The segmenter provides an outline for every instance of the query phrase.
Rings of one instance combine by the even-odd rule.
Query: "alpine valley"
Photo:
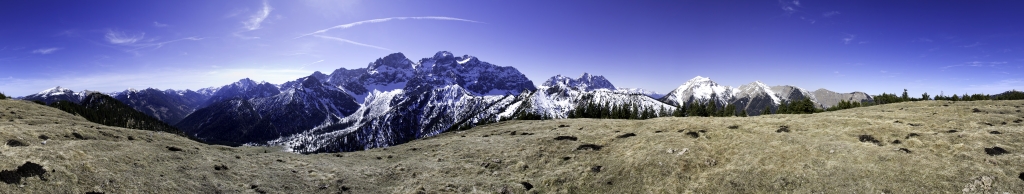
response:
[[[350,69],[340,68],[328,74],[318,72],[281,84],[254,81],[246,78],[224,86],[190,90],[131,89],[106,94],[145,114],[174,126],[189,135],[207,143],[227,145],[282,146],[291,152],[305,153],[345,152],[392,146],[450,131],[465,130],[479,125],[514,119],[555,119],[572,118],[595,107],[626,107],[635,118],[670,116],[680,108],[700,104],[714,103],[717,108],[736,107],[734,114],[758,115],[765,109],[774,110],[784,103],[808,99],[818,108],[828,108],[841,102],[871,102],[873,97],[862,92],[839,93],[823,89],[812,91],[790,85],[770,86],[758,81],[737,87],[720,85],[708,78],[696,76],[669,93],[661,94],[638,88],[618,88],[602,76],[584,73],[578,78],[555,75],[538,86],[513,67],[496,65],[468,55],[458,56],[442,50],[431,57],[413,61],[401,53],[394,53],[369,63],[366,68]],[[51,103],[65,100],[78,103],[99,92],[85,90],[78,92],[58,86],[21,99]]]

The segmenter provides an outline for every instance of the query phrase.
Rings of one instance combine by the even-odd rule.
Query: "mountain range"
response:
[[[364,68],[350,69],[340,68],[329,74],[319,72],[278,85],[245,79],[223,86],[192,90],[131,89],[108,94],[132,108],[172,125],[190,135],[209,143],[228,145],[273,145],[282,146],[293,152],[308,153],[351,151],[390,146],[451,131],[468,129],[478,125],[513,119],[533,118],[548,119],[569,118],[577,108],[596,105],[612,107],[633,107],[634,113],[652,116],[670,116],[678,107],[713,102],[718,106],[737,105],[737,113],[744,110],[750,115],[757,115],[766,108],[774,110],[783,103],[809,98],[819,109],[834,106],[841,100],[859,102],[873,101],[871,96],[862,92],[838,93],[823,89],[811,92],[795,86],[772,86],[756,81],[736,88],[717,84],[709,78],[698,76],[688,81],[669,93],[661,94],[637,88],[617,88],[606,77],[584,73],[578,78],[556,75],[537,86],[514,67],[494,65],[469,55],[457,56],[445,50],[415,62],[399,52],[374,60]],[[21,98],[49,103],[64,100],[80,104],[89,91],[75,92],[67,88],[57,87]]]

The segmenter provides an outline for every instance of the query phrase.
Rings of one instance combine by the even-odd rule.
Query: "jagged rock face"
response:
[[[757,81],[744,85],[736,89],[736,94],[731,103],[737,105],[735,106],[745,111],[747,115],[753,116],[758,115],[767,107],[772,108],[776,107],[781,102],[772,89],[765,84],[758,81]],[[740,110],[739,114],[743,114]]]
[[[432,136],[456,128],[473,126],[480,123],[497,121],[497,115],[506,108],[520,91],[528,91],[536,89],[532,82],[514,68],[497,66],[470,56],[454,57],[451,53],[442,51],[431,58],[426,58],[417,63],[412,63],[399,54],[392,54],[371,64],[357,81],[333,75],[350,71],[336,71],[331,75],[332,79],[345,80],[350,83],[367,84],[362,86],[391,83],[402,83],[405,87],[387,90],[369,91],[361,108],[352,115],[337,122],[295,135],[272,141],[271,145],[283,145],[295,151],[303,153],[349,151],[389,146],[410,141],[414,139]],[[351,92],[350,84],[341,87]]]
[[[616,89],[622,92],[627,93],[643,94],[655,99],[659,99],[665,96],[665,94],[660,93],[653,91],[640,88],[618,88]]]
[[[828,108],[837,105],[841,100],[851,102],[872,102],[873,100],[870,95],[862,92],[842,93],[838,93],[825,89],[819,89],[813,92],[814,95],[817,99],[820,104],[819,107],[822,108]]]
[[[205,107],[206,105],[226,100],[235,99],[237,98],[244,99],[267,97],[279,94],[280,90],[275,85],[265,82],[258,83],[250,79],[246,78],[237,82],[218,88],[211,96],[201,107]]]
[[[113,96],[113,98],[145,114],[170,124],[175,124],[197,109],[208,97],[189,90],[179,92],[172,90],[161,91],[153,88],[149,88],[144,90],[126,90]]]
[[[585,91],[579,88],[547,87],[543,85],[539,90],[528,93],[523,93],[515,103],[510,105],[511,108],[499,115],[500,119],[510,119],[519,114],[526,113],[530,113],[548,118],[553,118],[557,119],[568,118],[569,113],[580,107],[591,105],[619,107],[626,106],[639,109],[637,112],[639,117],[640,111],[650,111],[653,115],[665,116],[670,115],[675,111],[676,107],[664,103],[643,94],[619,90],[599,90]]]
[[[81,92],[77,93],[70,89],[57,86],[58,87],[48,89],[40,92],[36,94],[29,95],[22,98],[22,100],[32,101],[36,101],[36,100],[44,102],[48,104],[62,100],[66,100],[75,103],[80,103],[82,99],[86,96],[86,91]]]
[[[695,100],[702,103],[706,101],[714,100],[720,106],[725,106],[733,97],[733,88],[726,86],[722,86],[706,77],[696,76],[698,77],[693,78],[660,99],[661,101],[674,106],[688,105]]]
[[[417,91],[404,91],[400,90],[372,95],[366,103],[371,105],[364,106],[352,116],[333,124],[311,130],[301,134],[272,141],[271,145],[283,145],[293,151],[303,153],[354,151],[400,144],[420,138],[432,136],[462,126],[472,126],[482,122],[495,120],[494,115],[508,104],[513,96],[474,96],[463,88],[454,86],[434,88],[419,87]]]
[[[567,88],[571,88],[584,91],[590,91],[600,89],[617,90],[615,86],[610,82],[602,76],[593,76],[585,72],[581,77],[576,79],[560,75],[557,75],[549,79],[541,85],[543,86],[557,88],[562,87]]]
[[[249,143],[261,144],[272,139],[294,134],[311,129],[319,125],[339,120],[354,112],[359,106],[351,96],[332,85],[324,83],[314,76],[310,76],[296,80],[298,84],[279,94],[267,97],[261,97],[246,99],[237,98],[212,104],[193,113],[177,124],[181,130],[212,143],[231,145],[239,145]]]
[[[798,87],[786,85],[781,86],[772,86],[771,90],[776,93],[780,99],[784,101],[791,102],[801,100],[808,98],[813,102],[814,102],[815,106],[820,106],[817,101],[813,93]]]
[[[533,82],[515,68],[507,66],[499,66],[481,61],[475,57],[466,55],[457,58],[447,51],[437,52],[434,57],[420,60],[421,68],[418,75],[423,81],[419,83],[428,83],[431,85],[450,85],[457,84],[475,95],[501,95],[510,94],[515,95],[524,90],[536,90]]]

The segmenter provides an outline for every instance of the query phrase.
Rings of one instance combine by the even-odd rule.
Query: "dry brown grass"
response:
[[[451,132],[393,147],[350,153],[303,155],[281,152],[279,148],[210,146],[193,142],[175,135],[101,126],[53,109],[22,101],[0,100],[0,141],[18,140],[30,146],[0,146],[0,170],[12,170],[29,161],[44,166],[47,182],[35,177],[24,178],[21,184],[0,184],[0,193],[83,193],[91,190],[112,193],[339,193],[492,193],[506,191],[513,193],[897,193],[1024,192],[1024,180],[1018,179],[1024,168],[1024,124],[1012,121],[1024,118],[1024,101],[940,102],[914,102],[853,109],[810,115],[776,115],[740,118],[662,118],[646,120],[607,120],[585,119],[501,122],[459,132]],[[984,148],[1002,147],[1010,153],[990,157]],[[870,135],[882,145],[860,141],[860,135]],[[599,145],[602,149],[576,149],[585,144]],[[40,134],[52,138],[43,146]],[[75,138],[71,133],[79,133],[85,140]],[[636,136],[618,138],[628,132]],[[527,192],[524,182],[534,187]],[[789,132],[778,130],[787,125]],[[168,147],[181,148],[171,152]]]

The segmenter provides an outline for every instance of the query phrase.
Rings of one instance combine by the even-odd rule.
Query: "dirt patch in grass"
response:
[[[904,138],[907,139],[908,139],[912,137],[916,137],[921,136],[917,133],[910,133]]]
[[[685,132],[687,133],[684,133],[692,138],[696,138],[700,137],[700,134],[696,132],[692,132],[693,131],[689,132]]]
[[[774,132],[779,133],[781,133],[786,132],[786,133],[790,132],[789,126],[781,126]]]
[[[44,168],[40,165],[32,162],[26,162],[15,170],[4,170],[0,171],[0,181],[9,184],[20,184],[23,178],[31,177],[35,176],[40,178],[41,180],[46,181],[48,180],[43,176],[46,172]]]
[[[533,189],[534,186],[528,182],[521,182],[521,185],[528,191],[532,189]]]
[[[11,139],[6,142],[7,147],[8,146],[13,147],[17,147],[28,146],[28,144],[23,142],[19,140],[13,139]]]
[[[558,136],[553,139],[555,140],[560,140],[577,141],[578,139],[578,138],[574,136]]]
[[[82,135],[76,132],[72,133],[72,136],[76,139],[82,140],[86,140],[88,138],[86,138]]]
[[[169,151],[180,152],[178,151],[183,151],[182,149],[177,147],[171,146],[166,146],[166,150],[167,148]]]
[[[991,148],[986,148],[984,149],[985,153],[991,156],[993,156],[1005,154],[1009,153],[1008,151],[1000,147],[996,146]]]
[[[218,171],[224,170],[228,170],[229,169],[226,165],[222,164],[218,164],[220,165],[216,165],[215,164],[214,169]]]
[[[620,135],[615,138],[626,138],[636,136],[636,134],[634,133],[627,133]]]
[[[882,145],[881,141],[878,140],[873,137],[874,136],[868,135],[859,135],[858,138],[860,142],[866,142],[875,144],[879,146],[883,146]]]
[[[593,144],[584,144],[577,147],[576,150],[589,150],[598,151],[602,149],[603,147],[604,146]]]

